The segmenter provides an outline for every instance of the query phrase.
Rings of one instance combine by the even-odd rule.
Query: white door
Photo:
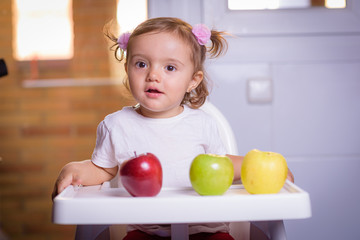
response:
[[[294,173],[296,183],[310,193],[312,204],[313,218],[304,220],[286,221],[288,239],[296,240],[305,239],[360,239],[360,232],[356,224],[360,221],[360,192],[356,184],[358,172],[360,168],[360,0],[347,0],[347,7],[343,9],[316,8],[244,11],[233,11],[228,9],[226,0],[151,0],[149,4],[149,16],[173,16],[182,18],[193,24],[202,22],[219,30],[224,30],[234,35],[228,38],[229,48],[227,53],[224,57],[208,63],[207,70],[214,83],[210,99],[227,117],[234,130],[240,154],[244,154],[253,148],[280,152],[287,158],[289,166]]]

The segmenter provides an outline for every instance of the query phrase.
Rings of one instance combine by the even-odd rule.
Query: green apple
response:
[[[234,175],[234,170],[232,162],[227,156],[211,154],[201,154],[193,159],[190,169],[190,179],[192,186],[197,193],[201,195],[221,195],[225,193],[231,185],[233,181]]]
[[[254,194],[267,194],[278,193],[283,186],[286,180],[288,172],[287,164],[285,158],[281,154],[273,152],[266,152],[255,149],[253,149],[246,154],[243,160],[241,170],[241,176],[242,182],[245,188],[249,193]]]

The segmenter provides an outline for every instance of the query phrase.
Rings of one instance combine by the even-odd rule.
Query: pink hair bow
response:
[[[129,39],[129,38],[131,34],[130,32],[126,32],[122,34],[121,34],[118,39],[117,42],[118,43],[120,48],[124,51],[126,51]]]
[[[204,24],[197,24],[192,28],[192,32],[195,36],[197,40],[200,45],[204,45],[209,41],[211,36],[211,32],[209,28]]]

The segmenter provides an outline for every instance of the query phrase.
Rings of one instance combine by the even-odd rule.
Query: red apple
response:
[[[133,158],[122,163],[120,167],[120,178],[122,183],[125,188],[132,196],[137,197],[143,197],[156,196],[160,192],[162,185],[162,170],[161,163],[155,155],[151,153],[145,153],[147,154],[142,154]]]

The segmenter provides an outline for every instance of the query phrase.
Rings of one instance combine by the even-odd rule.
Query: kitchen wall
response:
[[[0,229],[11,239],[60,239],[73,239],[75,226],[56,225],[51,223],[51,194],[55,180],[62,166],[68,162],[86,159],[90,157],[95,143],[96,127],[105,115],[133,103],[120,83],[111,83],[107,81],[101,85],[84,85],[82,80],[97,78],[101,80],[110,78],[109,55],[113,55],[102,33],[104,24],[114,16],[116,0],[91,1],[85,0],[73,0],[74,36],[74,58],[68,62],[38,63],[39,78],[68,78],[74,86],[24,87],[24,80],[30,79],[30,62],[17,62],[13,57],[13,49],[12,0],[1,0],[0,5],[0,58],[5,59],[10,75],[0,78]],[[51,81],[37,83],[47,83],[51,85]]]

